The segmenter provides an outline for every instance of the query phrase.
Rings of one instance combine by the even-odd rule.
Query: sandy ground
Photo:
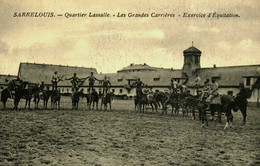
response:
[[[167,115],[161,116],[161,111],[154,113],[150,110],[146,110],[146,114],[134,112],[133,101],[124,101],[114,100],[112,112],[86,110],[85,100],[81,102],[79,110],[75,111],[70,110],[71,105],[68,99],[62,98],[62,110],[34,110],[30,111],[26,110],[12,111],[13,110],[0,111],[0,165],[81,165],[92,165],[101,166],[110,165],[114,166],[129,165],[210,165],[260,165],[260,110],[252,107],[248,108],[248,122],[245,127],[242,124],[242,117],[240,112],[234,113],[234,121],[233,128],[227,130],[223,130],[225,123],[209,122],[209,127],[201,129],[199,120],[192,120],[191,117],[185,118]],[[11,101],[8,101],[8,108],[12,107]],[[19,107],[23,106],[24,102],[20,103]],[[40,106],[42,109],[42,102]]]

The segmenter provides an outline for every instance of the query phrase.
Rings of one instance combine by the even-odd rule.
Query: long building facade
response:
[[[202,52],[194,46],[192,46],[183,51],[184,61],[182,69],[171,69],[152,67],[147,64],[131,64],[119,70],[115,73],[98,74],[96,68],[90,68],[71,66],[41,64],[29,63],[21,63],[19,68],[18,75],[21,79],[29,82],[32,84],[38,84],[43,81],[44,81],[46,85],[51,87],[51,77],[56,70],[58,74],[64,78],[68,78],[73,76],[73,73],[77,73],[78,78],[86,78],[92,71],[98,80],[103,80],[106,75],[112,85],[110,89],[115,95],[130,97],[135,96],[136,89],[131,84],[139,78],[145,85],[153,91],[170,92],[170,87],[171,79],[176,79],[181,84],[185,84],[188,88],[191,94],[196,94],[195,86],[196,84],[195,80],[198,75],[201,79],[200,87],[202,88],[203,82],[207,79],[215,78],[219,86],[219,94],[225,94],[234,95],[239,92],[239,84],[242,83],[253,90],[251,98],[248,100],[251,102],[255,102],[259,101],[259,97],[260,89],[259,91],[260,73],[260,65],[231,66],[227,67],[218,67],[215,65],[210,68],[201,68],[200,60],[202,57]],[[61,93],[72,93],[71,81],[64,80],[58,84]],[[101,92],[102,90],[102,81],[95,81],[95,87],[96,91]],[[85,81],[81,87],[87,93],[88,81]]]

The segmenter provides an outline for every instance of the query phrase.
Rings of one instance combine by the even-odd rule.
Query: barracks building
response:
[[[131,64],[117,71],[117,73],[98,74],[96,69],[92,68],[68,66],[43,64],[27,63],[20,63],[18,75],[22,80],[27,81],[32,84],[38,84],[44,81],[47,86],[51,87],[51,78],[55,70],[58,71],[59,76],[63,77],[64,81],[59,82],[58,86],[61,93],[71,93],[72,91],[71,82],[64,79],[73,77],[73,73],[77,73],[78,78],[86,78],[92,71],[95,77],[100,80],[103,80],[105,75],[106,75],[112,85],[110,89],[116,96],[134,97],[136,90],[131,84],[139,77],[143,83],[147,85],[150,90],[154,91],[170,92],[170,87],[171,79],[176,79],[181,84],[185,84],[193,96],[196,92],[196,84],[195,80],[197,75],[201,78],[200,86],[202,87],[205,80],[208,79],[215,78],[217,83],[219,84],[219,93],[222,94],[236,95],[239,91],[239,84],[243,82],[246,87],[251,87],[253,91],[249,102],[255,102],[259,101],[260,85],[260,65],[231,66],[225,67],[218,67],[215,65],[209,68],[201,68],[200,60],[202,56],[202,52],[193,46],[183,51],[184,61],[182,69],[172,69],[152,67],[147,64]],[[102,92],[102,82],[96,81],[95,84],[95,88],[97,92]],[[85,81],[82,85],[81,89],[83,88],[86,93],[88,86],[88,81]],[[4,81],[1,81],[1,88],[4,87]]]

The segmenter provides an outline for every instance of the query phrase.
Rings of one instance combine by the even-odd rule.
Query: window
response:
[[[132,93],[131,92],[131,89],[127,89],[128,94]]]
[[[159,78],[154,78],[154,81],[159,81],[161,79]]]
[[[102,84],[102,81],[99,81],[99,84]]]
[[[118,82],[120,82],[124,79],[118,79]]]
[[[250,86],[250,77],[247,77],[246,80],[246,86]]]
[[[123,89],[120,89],[119,92],[120,94],[123,93]]]
[[[115,91],[115,89],[112,89],[113,94]]]
[[[231,96],[233,96],[233,91],[228,91],[227,94]]]
[[[195,64],[199,64],[199,57],[197,55],[195,58]]]

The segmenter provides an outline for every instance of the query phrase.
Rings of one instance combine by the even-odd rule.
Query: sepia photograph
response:
[[[255,166],[260,165],[260,56],[257,51],[260,47],[260,4],[258,0],[196,0],[113,0],[109,1],[101,0],[38,0],[0,0],[0,116],[0,166],[36,166],[40,165],[61,166],[141,166],[199,165],[215,166],[229,165],[240,166],[251,165]]]

